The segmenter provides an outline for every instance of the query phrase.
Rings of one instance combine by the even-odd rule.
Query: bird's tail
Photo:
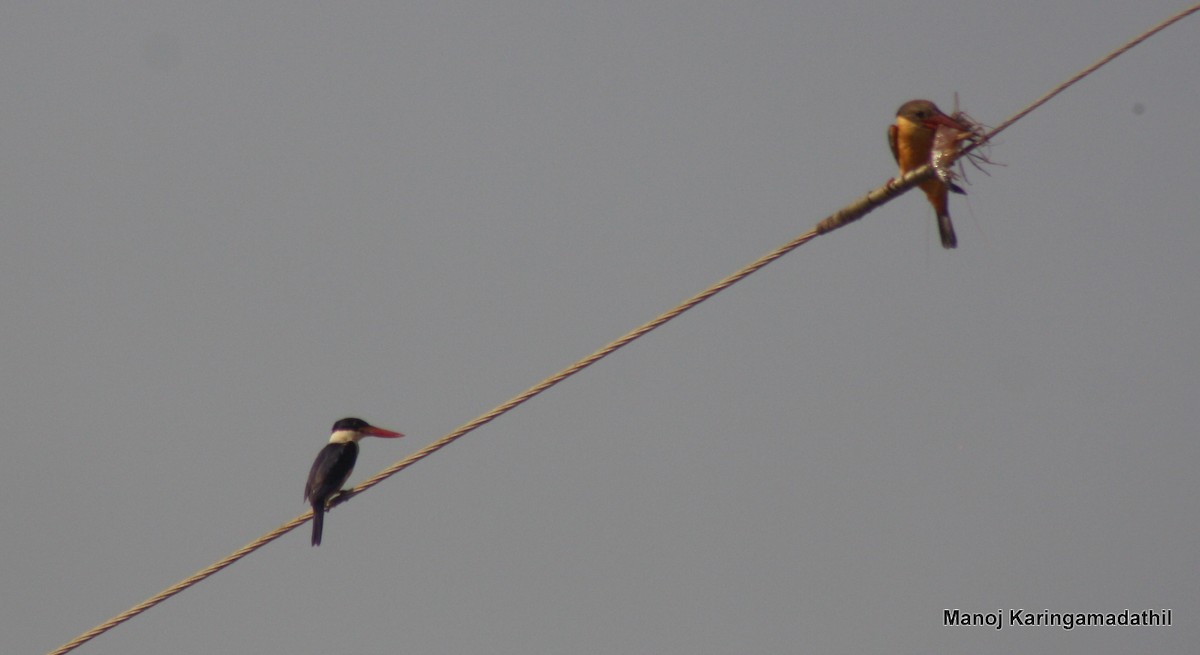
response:
[[[943,247],[947,249],[952,249],[957,247],[957,238],[948,212],[939,214],[937,218],[938,222],[938,229]]]
[[[313,510],[314,514],[312,524],[312,533],[311,546],[320,546],[323,529],[323,523],[325,508],[319,505],[314,505]]]

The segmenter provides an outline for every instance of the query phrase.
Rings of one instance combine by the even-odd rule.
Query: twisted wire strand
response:
[[[855,221],[934,174],[932,167],[925,165],[889,182],[820,221],[813,229],[796,237],[672,308],[485,413],[386,468],[354,488],[342,491],[330,502],[330,508],[363,492],[522,404],[671,320],[815,238]],[[153,596],[81,634],[47,655],[63,655],[213,575],[312,519],[313,513],[309,510],[259,537],[224,558],[163,590]],[[962,149],[951,161],[966,154],[1096,70],[1170,25],[1200,10],[1199,3],[1165,20],[1078,73],[999,125],[976,143]]]
[[[365,491],[474,430],[488,423],[657,328],[814,238],[820,234],[814,229],[799,236],[656,317],[540,382],[502,404],[483,414],[383,470],[352,489],[343,491],[333,502],[337,504]]]
[[[1200,10],[1200,4],[1184,9],[1151,28],[1079,72],[994,128],[987,136],[988,140],[1007,128],[1060,93],[1116,58],[1178,21]]]

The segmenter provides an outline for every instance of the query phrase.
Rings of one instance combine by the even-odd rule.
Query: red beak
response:
[[[939,126],[946,126],[961,131],[968,131],[967,128],[946,115],[941,113],[937,113],[928,120],[924,122],[925,126],[935,130]]]
[[[397,438],[405,436],[401,433],[395,432],[373,426],[369,426],[363,430],[363,432],[372,436],[384,438]]]

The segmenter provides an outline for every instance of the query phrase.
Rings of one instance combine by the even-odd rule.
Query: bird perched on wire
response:
[[[931,101],[918,99],[906,102],[897,110],[895,122],[888,130],[889,145],[902,175],[931,162],[936,131],[942,126],[966,133],[970,130],[944,113]],[[935,210],[942,246],[948,249],[957,247],[957,240],[948,209],[948,191],[965,194],[963,190],[955,184],[935,176],[918,184]]]
[[[358,418],[343,418],[333,425],[329,443],[320,451],[311,468],[306,485],[304,498],[311,503],[313,511],[312,546],[320,546],[322,537],[324,515],[328,501],[341,490],[353,470],[359,451],[358,441],[367,436],[386,438],[400,438],[403,434],[375,427]]]

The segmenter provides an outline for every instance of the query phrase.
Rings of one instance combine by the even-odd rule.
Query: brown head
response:
[[[966,132],[966,128],[941,111],[932,101],[917,99],[904,103],[897,111],[896,116],[907,120],[915,124],[921,125],[929,129],[934,130],[939,126],[951,127]]]

